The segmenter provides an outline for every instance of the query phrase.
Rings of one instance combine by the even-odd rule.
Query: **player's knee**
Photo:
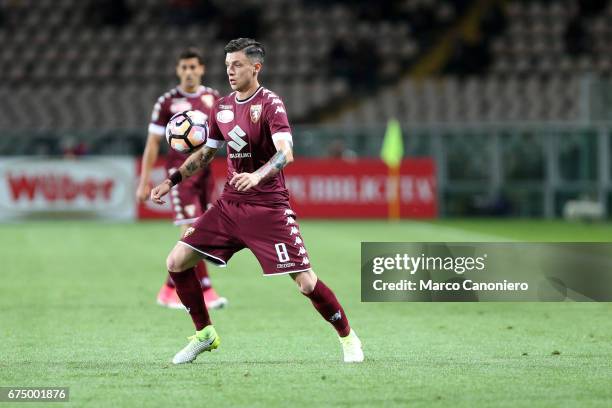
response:
[[[303,272],[293,277],[298,287],[299,291],[303,294],[307,295],[313,292],[317,281],[316,275],[311,271],[307,272]]]
[[[183,263],[181,257],[176,254],[175,254],[173,250],[168,256],[166,260],[166,262],[167,270],[171,272],[182,272],[183,268]]]

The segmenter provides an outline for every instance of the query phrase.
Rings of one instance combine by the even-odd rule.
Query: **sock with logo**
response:
[[[318,279],[313,291],[305,296],[309,298],[316,310],[320,313],[323,318],[332,324],[340,337],[346,337],[350,332],[350,325],[342,307],[338,301],[332,290],[327,287],[320,279]]]
[[[211,282],[208,273],[206,264],[204,260],[201,260],[195,267],[196,274],[199,281],[203,290],[206,290],[211,288]]]
[[[169,272],[175,284],[177,293],[181,301],[188,311],[192,319],[197,331],[201,330],[205,327],[212,324],[206,307],[200,283],[196,275],[194,267],[182,272]]]

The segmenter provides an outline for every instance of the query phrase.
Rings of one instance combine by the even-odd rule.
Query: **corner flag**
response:
[[[397,167],[400,165],[404,152],[401,127],[399,123],[396,119],[390,119],[387,126],[381,151],[381,158],[390,168]]]
[[[388,165],[388,185],[389,191],[387,192],[388,206],[388,218],[394,220],[399,220],[401,215],[400,210],[400,166],[404,152],[401,128],[400,123],[395,119],[390,119],[387,126],[381,150],[381,159]]]

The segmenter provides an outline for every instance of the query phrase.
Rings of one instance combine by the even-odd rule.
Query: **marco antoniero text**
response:
[[[461,282],[437,282],[430,280],[420,280],[417,282],[405,279],[395,282],[385,282],[382,280],[373,280],[373,289],[377,291],[422,291],[426,290],[431,291],[457,291],[461,290],[470,291],[526,291],[530,288],[527,282],[509,282],[505,280],[498,282],[475,282],[468,279]]]

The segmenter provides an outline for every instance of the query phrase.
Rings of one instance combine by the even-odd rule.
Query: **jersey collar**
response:
[[[245,100],[240,100],[237,98],[237,94],[235,94],[235,102],[238,104],[243,104],[248,102],[252,100],[263,88],[264,87],[260,85],[256,92],[248,98],[244,99]]]

